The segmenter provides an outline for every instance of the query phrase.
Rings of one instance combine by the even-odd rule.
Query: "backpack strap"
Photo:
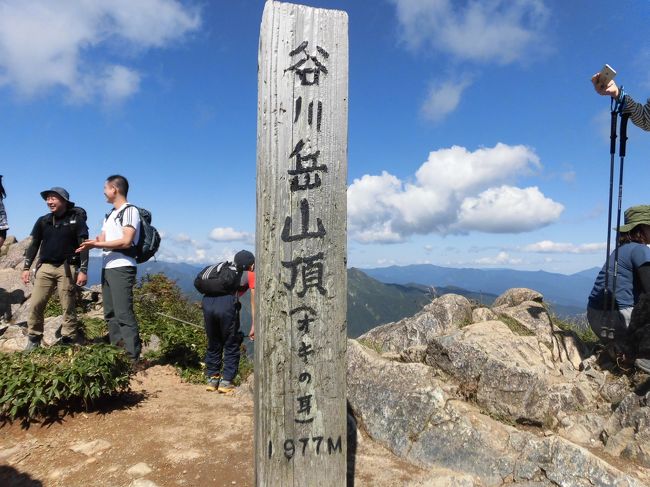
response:
[[[125,212],[127,208],[131,207],[135,207],[136,206],[128,203],[127,203],[125,207],[121,210],[119,212],[116,217],[116,220],[119,220],[121,226],[123,226],[123,217]]]

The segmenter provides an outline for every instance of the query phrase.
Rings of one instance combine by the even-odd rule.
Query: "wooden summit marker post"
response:
[[[257,486],[344,486],[346,479],[346,309],[347,305],[346,232],[348,54],[347,16],[345,12],[311,8],[294,4],[266,1],[260,35],[258,87],[256,271],[255,412],[255,461]]]

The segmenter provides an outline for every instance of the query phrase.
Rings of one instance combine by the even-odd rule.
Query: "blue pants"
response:
[[[221,373],[224,380],[232,381],[237,375],[240,357],[240,348],[243,338],[240,328],[238,302],[234,295],[214,297],[205,296],[202,301],[204,318],[204,324],[208,342],[205,360],[207,378]]]

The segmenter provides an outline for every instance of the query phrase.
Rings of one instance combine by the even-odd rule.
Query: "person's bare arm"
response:
[[[118,250],[130,248],[134,240],[136,230],[130,226],[125,226],[123,229],[123,234],[122,238],[110,241],[105,241],[105,236],[103,233],[102,236],[95,239],[90,239],[83,242],[75,252],[80,252],[94,248],[99,248],[113,250]]]

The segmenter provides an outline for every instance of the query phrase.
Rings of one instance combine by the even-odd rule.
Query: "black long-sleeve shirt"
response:
[[[71,262],[76,256],[75,251],[81,242],[88,238],[89,234],[87,224],[74,209],[68,209],[60,218],[51,213],[40,217],[36,222],[31,233],[32,239],[31,245],[25,251],[24,269],[29,270],[40,248],[39,260],[44,263],[59,265],[66,261]],[[87,250],[79,254],[80,271],[87,272],[89,254]]]

